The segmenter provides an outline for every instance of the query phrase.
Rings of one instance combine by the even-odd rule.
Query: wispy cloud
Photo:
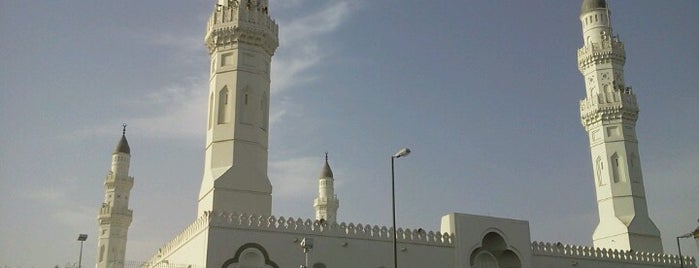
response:
[[[207,79],[203,78],[189,78],[177,83],[166,86],[157,91],[147,94],[141,99],[131,100],[124,105],[137,113],[131,117],[121,118],[128,124],[130,129],[137,129],[140,136],[155,138],[182,139],[201,139],[204,135],[207,102],[206,98],[208,90]],[[110,122],[74,131],[67,136],[74,138],[80,138],[95,135],[113,135],[115,129],[114,122]]]
[[[148,107],[154,114],[130,119],[129,124],[140,129],[143,135],[154,137],[194,138],[195,139],[203,137],[205,128],[205,124],[208,86],[204,78],[192,78],[179,84],[175,84],[165,87],[159,91],[150,94],[140,101],[143,106]]]
[[[320,169],[318,157],[301,157],[271,162],[269,168],[269,176],[274,186],[274,196],[284,198],[294,196],[314,196],[314,192],[317,174]]]
[[[35,203],[48,208],[50,219],[54,222],[62,224],[67,226],[82,227],[82,223],[90,222],[94,220],[95,208],[78,202],[73,196],[74,192],[78,190],[74,186],[28,189],[24,198],[31,203]]]
[[[280,21],[280,41],[279,56],[275,58],[275,62],[272,68],[272,87],[273,93],[279,93],[298,84],[311,81],[317,78],[304,72],[319,64],[325,56],[318,47],[318,43],[321,36],[335,31],[349,16],[352,9],[347,2],[342,1],[331,3],[319,10],[305,16],[292,18],[288,21]]]
[[[322,8],[304,16],[291,18],[287,21],[280,22],[283,26],[280,34],[281,52],[275,57],[272,69],[272,98],[270,122],[272,127],[284,117],[292,106],[282,93],[300,83],[304,83],[317,79],[305,71],[320,64],[324,56],[317,47],[320,37],[337,29],[348,16],[351,9],[347,1],[329,3]],[[140,135],[157,138],[173,138],[196,139],[203,137],[206,114],[208,85],[204,77],[193,78],[189,77],[175,82],[145,96],[141,99],[131,101],[130,106],[141,113],[131,118],[125,118],[131,128],[138,129]],[[178,55],[185,58],[200,54],[202,45],[199,37],[170,34],[165,33],[149,39],[153,42],[176,50]],[[111,123],[82,130],[83,134],[100,134],[113,133],[114,127]],[[283,7],[290,7],[294,4],[302,4],[301,0],[287,3]]]

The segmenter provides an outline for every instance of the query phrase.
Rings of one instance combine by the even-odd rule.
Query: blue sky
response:
[[[584,85],[576,65],[576,50],[583,44],[578,20],[580,1],[533,0],[529,1],[353,1],[271,0],[270,12],[280,26],[280,46],[273,59],[269,175],[274,188],[273,212],[279,216],[313,218],[312,204],[325,151],[329,152],[340,202],[339,221],[390,225],[390,154],[407,145],[414,153],[396,162],[398,225],[438,231],[440,217],[453,211],[529,220],[533,240],[590,245],[597,214],[586,133],[579,122],[578,101],[584,97]],[[145,260],[196,218],[196,200],[202,173],[208,66],[208,55],[202,41],[205,22],[216,1],[138,1],[0,1],[0,253],[1,267],[50,267],[78,261],[77,233],[89,233],[83,258],[85,268],[95,265],[96,212],[103,200],[103,180],[124,121],[130,125],[127,134],[132,150],[132,174],[136,180],[130,205],[134,212],[127,251],[128,260]],[[699,45],[699,1],[610,0],[614,29],[627,47],[626,81],[636,92],[641,111],[637,129],[649,211],[662,233],[666,252],[676,253],[674,237],[697,228],[699,185]],[[695,243],[683,240],[683,250],[697,257]]]

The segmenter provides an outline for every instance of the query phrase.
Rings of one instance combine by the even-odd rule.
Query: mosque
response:
[[[610,13],[606,0],[583,0],[579,19],[582,25],[583,45],[578,50],[578,67],[585,81],[585,97],[580,102],[580,120],[588,134],[600,223],[592,235],[594,246],[578,246],[531,241],[528,221],[455,213],[442,216],[440,230],[417,230],[336,222],[340,202],[334,191],[333,173],[326,158],[318,179],[318,195],[313,204],[316,214],[315,219],[272,217],[272,187],[267,175],[270,80],[271,59],[278,45],[278,26],[268,15],[268,0],[218,0],[206,26],[205,42],[211,59],[206,130],[205,166],[198,201],[198,214],[195,221],[170,241],[155,251],[151,259],[135,266],[143,267],[201,268],[360,267],[371,268],[402,267],[516,268],[555,267],[697,267],[694,259],[664,254],[659,231],[648,213],[635,128],[639,110],[634,92],[624,81],[625,48],[619,37],[613,34]],[[105,180],[105,200],[98,212],[99,229],[96,268],[122,268],[128,266],[124,261],[128,229],[132,220],[128,199],[134,180],[129,174],[130,150],[124,130],[112,156],[111,168]],[[699,229],[694,235],[699,244]],[[393,157],[401,157],[405,150]]]

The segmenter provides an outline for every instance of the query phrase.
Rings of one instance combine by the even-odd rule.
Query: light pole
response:
[[[308,268],[308,261],[309,253],[313,247],[314,246],[314,242],[313,238],[303,238],[301,242],[300,241],[300,246],[302,247],[305,257],[305,265],[301,265],[301,268]]]
[[[79,234],[77,241],[79,241],[81,242],[80,251],[79,257],[78,268],[81,268],[82,253],[83,249],[83,244],[86,240],[88,236],[87,234]]]
[[[676,237],[676,239],[678,248],[678,252],[680,260],[680,267],[683,268],[683,259],[682,255],[681,250],[680,238],[688,238],[693,237],[693,233],[689,233],[684,235]]]
[[[393,260],[394,268],[398,267],[397,262],[398,264],[397,257],[397,242],[396,211],[395,206],[396,208],[395,195],[395,181],[394,160],[397,158],[403,157],[408,155],[411,151],[407,148],[403,148],[393,155],[391,156],[391,160],[392,194],[392,209],[393,231]]]

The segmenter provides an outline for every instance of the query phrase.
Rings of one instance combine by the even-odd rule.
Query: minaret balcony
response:
[[[629,90],[624,92],[620,91],[603,93],[581,100],[580,107],[581,118],[583,125],[587,126],[601,120],[619,120],[623,119],[636,121],[639,110],[635,95]]]
[[[211,53],[219,46],[228,47],[239,41],[262,46],[272,55],[278,46],[278,25],[271,18],[268,13],[266,6],[241,6],[237,4],[232,4],[228,6],[218,6],[214,11],[207,22],[206,31],[205,42]]]
[[[125,216],[131,218],[133,213],[132,210],[125,208],[116,208],[109,206],[102,206],[100,209],[99,214],[99,218],[108,217],[110,217],[114,215],[118,215]]]
[[[617,40],[605,40],[599,43],[594,43],[588,44],[579,49],[577,53],[578,59],[578,64],[581,69],[590,65],[604,63],[611,61],[619,61],[623,64],[626,59],[625,49],[623,43]]]
[[[116,184],[120,184],[133,185],[134,179],[133,177],[129,176],[121,176],[117,175],[112,172],[109,172],[105,179],[105,185],[108,184],[112,185]]]

